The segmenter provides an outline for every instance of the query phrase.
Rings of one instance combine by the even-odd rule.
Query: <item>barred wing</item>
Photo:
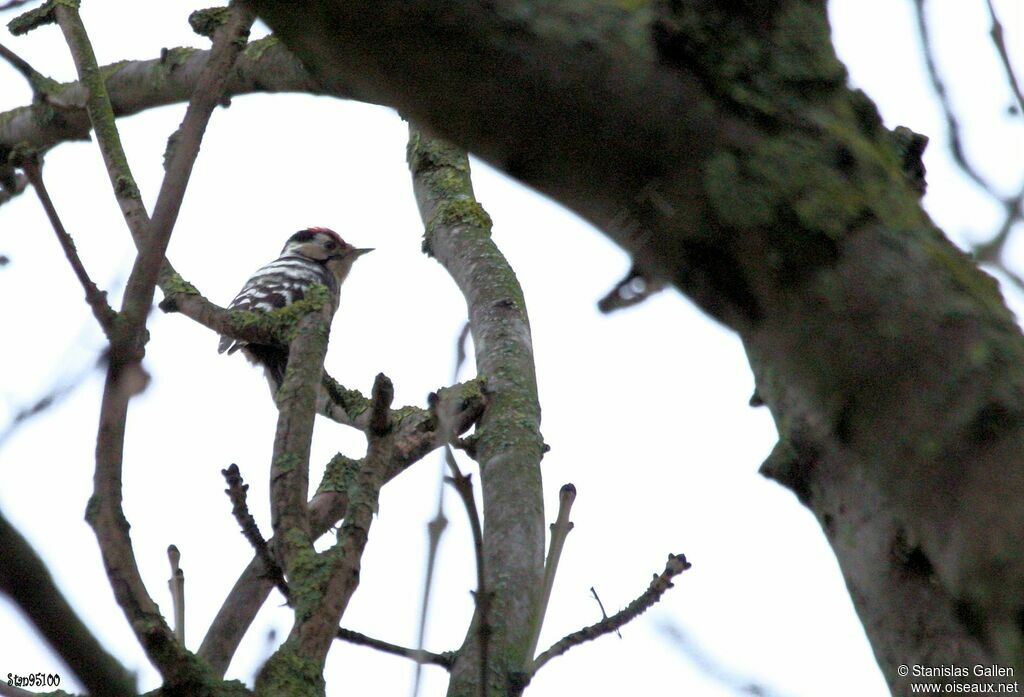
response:
[[[253,275],[229,305],[228,310],[242,310],[269,311],[289,305],[303,298],[307,290],[315,284],[331,285],[332,279],[327,269],[317,262],[298,256],[284,256],[263,267]],[[248,344],[244,341],[236,341],[229,337],[222,335],[218,349],[218,353],[233,353]]]

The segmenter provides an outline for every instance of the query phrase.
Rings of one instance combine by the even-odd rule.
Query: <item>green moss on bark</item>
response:
[[[75,9],[79,7],[79,0],[48,0],[42,6],[28,11],[12,19],[7,25],[10,32],[15,36],[22,35],[41,26],[56,22],[54,11],[60,5]]]
[[[291,697],[322,697],[325,693],[325,683],[322,676],[321,667],[316,661],[299,656],[294,642],[290,640],[279,648],[264,665],[257,678],[255,686],[255,694],[261,697],[277,697],[284,695]]]
[[[346,493],[354,480],[360,468],[360,461],[339,453],[330,460],[326,466],[324,475],[320,485],[317,490],[318,494],[327,492]]]
[[[177,273],[171,273],[161,282],[161,288],[166,296],[183,295],[201,295],[197,288],[187,281]]]
[[[305,544],[308,539],[304,532],[297,530],[288,530],[283,533],[284,544],[291,544],[296,551],[289,570],[289,589],[296,623],[300,623],[311,617],[321,604],[326,585],[330,579],[333,565],[329,555],[317,553],[312,546]]]
[[[255,328],[269,335],[275,336],[282,345],[290,343],[294,337],[299,321],[309,313],[319,311],[327,304],[332,302],[329,290],[323,284],[316,284],[310,288],[302,299],[284,307],[267,312],[263,311],[232,311],[229,321],[232,327],[240,332]]]

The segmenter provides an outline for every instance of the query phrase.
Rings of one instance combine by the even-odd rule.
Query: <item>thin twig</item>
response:
[[[443,477],[439,488],[437,512],[427,526],[428,536],[428,547],[427,560],[419,618],[419,625],[416,651],[420,652],[424,650],[429,604],[432,589],[437,556],[441,537],[448,524],[448,520],[444,512],[444,495],[445,483]],[[418,662],[414,678],[412,696],[417,697],[420,685],[422,665]]]
[[[59,242],[69,262],[85,293],[85,298],[106,336],[110,340],[114,321],[118,315],[107,302],[106,293],[100,290],[90,277],[78,253],[73,239],[66,230],[56,210],[43,180],[41,162],[37,157],[31,157],[22,163],[22,168],[28,180],[32,185],[41,203]]]
[[[165,261],[165,255],[206,128],[215,108],[221,103],[232,66],[244,46],[255,16],[242,5],[231,2],[231,15],[224,26],[216,34],[209,61],[203,71],[179,129],[170,137],[165,174],[148,228],[145,244],[139,248],[139,253],[127,283],[125,298],[126,323],[142,325],[151,307],[157,281]]]
[[[489,654],[491,627],[489,622],[490,616],[491,595],[486,585],[485,560],[482,525],[478,508],[476,503],[470,474],[463,474],[458,466],[450,446],[444,445],[445,458],[452,476],[446,479],[452,484],[462,500],[469,518],[474,543],[477,571],[477,589],[473,595],[477,613],[477,633],[479,645],[480,661],[479,690],[481,697],[486,697],[488,689]]]
[[[664,622],[658,627],[666,636],[674,647],[690,660],[703,675],[721,684],[727,691],[740,695],[749,695],[753,697],[781,697],[781,693],[753,679],[743,676],[729,667],[719,663],[712,657],[704,652],[687,634],[683,629],[674,623]]]
[[[433,652],[405,647],[380,640],[346,628],[339,628],[335,638],[354,644],[361,645],[376,649],[383,652],[411,659],[419,665],[436,665],[450,670],[454,660],[454,652],[433,653]]]
[[[992,0],[986,0],[991,22],[990,35],[997,50],[1010,87],[1017,103],[1018,114],[1024,117],[1024,96],[1014,71],[1004,40],[1004,32],[1003,27],[995,12]]]
[[[446,480],[442,472],[438,494],[437,514],[428,524],[428,548],[427,561],[419,619],[417,650],[423,650],[425,639],[429,608],[429,602],[433,586],[434,574],[440,541],[448,522],[444,512]],[[451,403],[442,404],[438,393],[431,393],[428,402],[433,417],[438,426],[438,430],[446,444],[451,442],[459,435],[453,427],[455,420],[452,413],[458,405]],[[456,340],[455,362],[452,373],[452,381],[456,381],[467,357],[466,347],[470,334],[470,325],[468,320],[463,326]],[[418,697],[420,687],[422,667],[417,665],[414,678],[412,697]]]
[[[225,479],[228,487],[225,491],[232,504],[232,512],[241,529],[243,535],[254,550],[257,557],[263,565],[267,575],[286,599],[290,599],[290,594],[283,572],[271,553],[269,545],[260,531],[255,520],[249,511],[247,504],[247,491],[249,487],[244,482],[237,465],[233,463],[226,469],[220,471]]]
[[[1003,221],[997,233],[989,240],[974,246],[972,253],[979,262],[992,264],[1001,269],[1005,270],[1002,261],[1002,254],[1013,230],[1014,226],[1024,218],[1024,186],[1017,194],[1003,201],[1005,213]]]
[[[602,601],[599,596],[594,586],[591,586],[590,589],[591,593],[598,605],[602,615],[602,618],[606,620],[608,617],[607,613]],[[617,635],[621,640],[622,636],[620,630],[616,630]]]
[[[918,30],[923,49],[928,74],[946,121],[950,148],[954,161],[965,174],[988,193],[995,195],[995,190],[987,181],[967,160],[963,146],[960,123],[951,105],[945,84],[939,73],[934,54],[924,8],[925,0],[914,0]]]
[[[31,404],[14,410],[14,416],[7,425],[0,430],[0,449],[2,449],[8,440],[25,422],[42,414],[62,402],[70,396],[80,387],[84,385],[86,380],[103,362],[103,355],[100,358],[75,374],[64,379],[47,390],[44,395],[35,399]]]
[[[532,674],[534,674],[549,661],[576,646],[616,630],[641,614],[654,605],[668,589],[673,587],[672,579],[692,566],[683,555],[671,554],[668,559],[665,569],[660,575],[656,574],[647,590],[632,602],[623,610],[603,620],[564,637],[538,656],[534,664]]]
[[[171,544],[167,551],[171,569],[171,575],[168,584],[171,596],[174,620],[174,634],[181,645],[185,646],[185,614],[184,573],[180,566],[180,552],[176,546]]]
[[[134,677],[112,656],[108,653],[75,612],[57,587],[42,560],[21,534],[0,513],[0,590],[22,610],[56,653],[60,656],[92,695],[132,696],[136,694]]]
[[[12,50],[0,42],[0,57],[5,60],[27,80],[34,94],[38,95],[38,84],[39,80],[42,76],[28,62],[23,59]]]
[[[529,672],[533,661],[546,614],[560,558],[566,538],[575,525],[569,519],[571,508],[576,497],[576,487],[569,482],[560,488],[559,509],[556,520],[550,527],[552,534],[544,571],[544,579],[541,593],[538,599],[534,625],[526,657],[525,671]]]

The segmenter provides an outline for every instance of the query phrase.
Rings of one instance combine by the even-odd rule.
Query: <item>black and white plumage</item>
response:
[[[332,298],[333,312],[337,310],[340,287],[346,278],[355,260],[370,249],[355,248],[330,229],[315,227],[299,231],[289,238],[277,259],[255,272],[230,304],[228,310],[269,311],[287,306],[302,299],[312,286],[321,284],[327,287]],[[235,340],[222,335],[219,346],[219,353],[240,351],[253,363],[262,366],[274,396],[283,382],[288,355],[286,348]]]

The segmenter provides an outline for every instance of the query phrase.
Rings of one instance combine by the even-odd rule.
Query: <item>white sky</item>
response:
[[[554,660],[537,675],[529,695],[634,694],[642,684],[674,694],[732,695],[664,640],[663,625],[675,623],[715,660],[788,696],[887,694],[831,552],[815,520],[791,494],[756,473],[775,440],[769,413],[746,406],[754,384],[738,340],[672,291],[609,318],[596,313],[595,303],[629,268],[627,257],[579,219],[483,165],[475,165],[476,193],[495,221],[494,238],[519,274],[530,311],[548,453],[543,463],[547,508],[553,519],[560,485],[572,481],[580,492],[540,647],[601,617],[588,589],[594,585],[611,613],[640,593],[671,552],[684,552],[694,565],[656,608],[621,631]],[[443,269],[419,253],[421,229],[404,160],[406,126],[389,110],[306,96],[251,96],[214,115],[168,255],[180,271],[212,299],[225,305],[253,270],[274,257],[287,235],[307,225],[331,225],[353,243],[378,249],[359,263],[344,288],[326,368],[344,384],[367,391],[379,370],[394,379],[398,403],[419,404],[449,377],[465,305]],[[251,552],[231,517],[220,469],[236,461],[250,485],[250,507],[268,532],[267,475],[276,415],[261,374],[239,357],[218,356],[215,335],[182,317],[156,313],[146,363],[154,378],[149,390],[131,406],[125,464],[125,506],[140,567],[154,598],[168,614],[166,546],[178,545],[186,575],[188,644],[193,650]],[[94,373],[68,400],[22,427],[0,450],[0,509],[30,539],[89,626],[151,690],[158,682],[112,598],[92,532],[82,519],[90,487],[101,376]],[[0,252],[12,259],[0,272],[4,334],[0,424],[62,379],[92,364],[104,343],[32,192],[0,209]],[[904,124],[931,136],[927,207],[957,242],[983,240],[998,224],[1000,211],[949,166],[939,115],[925,78],[909,2],[836,0],[831,3],[837,46],[855,82],[875,98],[888,125]],[[424,565],[426,526],[436,507],[440,463],[435,455],[386,487],[364,562],[362,583],[342,624],[396,643],[414,644]],[[1004,110],[1011,101],[990,43],[983,1],[935,0],[932,24],[942,66],[967,131],[968,154],[1008,192],[1019,188],[1024,128]],[[63,144],[46,158],[49,189],[95,281],[116,290],[127,275],[132,249],[94,143]],[[187,27],[185,3],[93,2],[82,9],[100,61],[157,57],[160,47],[206,44]],[[454,496],[446,496],[449,531],[443,541],[426,648],[439,651],[458,647],[472,610],[473,555],[464,513]],[[342,684],[368,695],[408,694],[413,666],[406,660],[339,643],[327,662],[328,694],[342,694]],[[184,112],[175,106],[121,121],[122,139],[149,206],[156,197],[165,142]],[[0,675],[58,671],[68,691],[80,688],[7,601],[0,598]],[[1,40],[46,74],[69,80],[74,70],[55,26]],[[291,620],[275,595],[256,621],[228,674],[248,682],[268,651],[267,630],[286,636]],[[315,437],[312,480],[333,453],[362,454],[361,435],[321,419]],[[27,103],[31,95],[19,75],[0,64],[0,111]],[[1024,41],[1024,8],[1014,0],[996,2],[1011,44]],[[447,681],[442,670],[426,667],[423,695],[442,695]]]

